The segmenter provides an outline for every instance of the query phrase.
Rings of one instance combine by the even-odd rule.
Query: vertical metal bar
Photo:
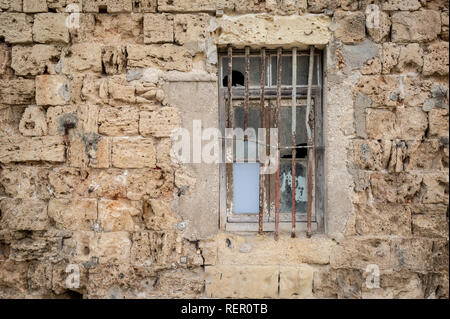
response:
[[[278,240],[279,232],[279,214],[280,196],[280,192],[279,188],[280,184],[280,131],[281,109],[281,79],[282,68],[281,64],[282,54],[282,49],[278,47],[277,54],[277,98],[276,123],[278,131],[277,156],[277,164],[276,183],[275,188],[276,186],[275,203],[275,239]]]
[[[231,128],[231,120],[232,100],[232,47],[228,45],[228,91],[227,116],[227,124],[226,128]]]
[[[247,47],[245,47],[245,84],[244,82],[245,88],[245,92],[244,113],[245,111],[244,120],[244,132],[248,129],[249,113],[249,77],[250,59],[249,57],[250,53],[250,49],[247,45]],[[246,133],[244,133],[244,140],[248,140],[248,137]]]
[[[297,48],[293,48],[292,53],[292,106],[291,114],[292,132],[292,170],[292,185],[291,189],[292,197],[292,222],[291,237],[293,238],[297,235],[295,234],[296,228],[296,216],[295,218],[296,206],[295,194],[296,186],[296,140],[296,93],[297,71]]]
[[[260,120],[261,128],[265,129],[265,100],[264,102],[265,96],[265,66],[266,68],[265,62],[266,56],[264,47],[261,51],[261,83],[260,106]],[[259,220],[258,218],[259,226],[259,234],[263,234],[263,220],[264,198],[264,187],[265,175],[260,173],[259,188]],[[261,155],[259,148],[263,146],[259,144],[258,146],[258,150]],[[264,151],[266,150],[266,146],[264,146]],[[263,142],[267,143],[267,139]],[[266,165],[263,162],[262,165]],[[266,158],[264,155],[264,159]]]
[[[307,237],[311,237],[311,220],[312,198],[312,176],[313,156],[314,148],[312,147],[313,145],[311,129],[309,122],[311,107],[311,97],[312,83],[314,60],[314,46],[310,47],[309,67],[308,78],[307,101],[306,117],[305,117],[308,140],[308,174],[307,197]]]

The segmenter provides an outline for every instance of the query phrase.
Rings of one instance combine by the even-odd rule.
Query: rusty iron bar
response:
[[[247,45],[247,47],[245,47],[245,76],[244,80],[245,90],[244,111],[245,112],[244,117],[244,139],[248,141],[248,137],[246,133],[246,132],[248,128],[249,116],[249,79],[250,69],[250,49]]]
[[[309,65],[308,78],[307,101],[306,115],[305,117],[308,140],[308,146],[311,146],[308,149],[308,169],[307,202],[307,238],[311,237],[311,221],[312,199],[312,178],[313,154],[314,150],[313,145],[311,129],[309,122],[310,118],[311,106],[311,93],[313,72],[314,60],[314,46],[310,47]]]
[[[280,147],[280,132],[281,110],[281,83],[282,65],[281,67],[282,61],[282,49],[278,47],[277,54],[277,96],[276,119],[276,124],[278,131],[278,139],[277,146]],[[280,192],[279,188],[280,184],[280,151],[278,148],[277,153],[277,166],[275,192],[276,190],[275,197],[275,239],[278,240],[279,234],[279,226]]]
[[[297,65],[297,48],[293,48],[292,51],[292,106],[291,114],[292,132],[292,170],[292,184],[291,188],[292,202],[292,223],[291,236],[293,239],[296,235],[296,202],[295,198],[296,180],[296,149],[293,147],[296,147],[296,99]]]
[[[227,118],[227,128],[231,128],[231,121],[232,101],[232,47],[228,45],[228,81],[227,85],[228,89]]]
[[[261,128],[265,130],[265,107],[264,103],[265,103],[264,99],[265,91],[265,63],[266,55],[265,48],[261,48],[261,85],[260,108],[260,120]],[[259,215],[258,219],[259,225],[258,233],[261,234],[263,233],[263,220],[264,198],[264,190],[265,174],[260,173],[259,186]],[[260,155],[262,151],[266,152],[266,148],[264,146],[263,150],[260,150],[260,144],[258,147],[259,153]],[[267,156],[263,156],[264,161]],[[267,138],[265,142],[267,144]],[[263,154],[266,155],[268,154]]]

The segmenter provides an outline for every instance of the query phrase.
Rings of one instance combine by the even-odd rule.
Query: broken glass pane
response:
[[[237,57],[233,56],[233,69],[232,78],[233,86],[242,87],[245,85],[245,57],[241,56]],[[250,56],[250,64],[249,68],[250,74],[250,78],[249,87],[260,87],[261,83],[261,58],[254,56]],[[228,57],[222,57],[222,86],[227,88],[228,82]],[[266,84],[268,81],[268,75],[266,71]],[[266,62],[267,67],[268,62]]]
[[[233,163],[233,212],[237,214],[247,213],[248,214],[258,214],[259,210],[259,179],[260,167],[259,163]]]
[[[280,213],[292,213],[292,163],[289,161],[282,161],[280,164]],[[307,171],[307,167],[306,163],[296,162],[295,196],[296,208],[296,213],[306,213],[307,209],[307,180],[306,175]]]

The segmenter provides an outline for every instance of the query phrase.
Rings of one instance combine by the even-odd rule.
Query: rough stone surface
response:
[[[449,95],[448,72],[448,1],[402,0],[369,1],[343,0],[76,0],[0,0],[0,298],[9,298],[356,298],[448,298]],[[313,221],[311,238],[305,235],[305,222],[298,223],[295,238],[290,238],[290,218],[282,214],[278,241],[273,236],[274,223],[265,221],[263,235],[257,234],[257,223],[231,223],[224,210],[227,192],[221,183],[225,177],[220,164],[184,163],[172,157],[172,130],[183,127],[189,134],[193,161],[193,120],[201,120],[202,129],[224,127],[227,107],[223,100],[221,61],[229,44],[237,56],[248,45],[255,57],[263,46],[272,57],[279,46],[287,53],[295,46],[302,55],[313,45],[321,58],[321,85],[324,159],[323,184],[324,226],[318,229]],[[80,288],[68,288],[66,266],[76,264],[80,269]],[[369,288],[368,284],[370,264],[380,268],[380,288]],[[78,18],[65,11],[69,4],[79,4],[81,11]],[[269,198],[270,221],[273,215],[274,200]],[[289,66],[283,66],[282,75],[288,74]]]

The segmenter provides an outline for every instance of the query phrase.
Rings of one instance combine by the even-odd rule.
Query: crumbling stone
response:
[[[17,75],[35,75],[47,73],[52,74],[56,74],[56,66],[59,60],[60,55],[60,51],[56,46],[38,44],[31,47],[17,45],[12,48],[12,56],[11,67]]]
[[[4,80],[0,80],[0,98],[4,104],[9,104],[13,105],[20,104],[33,104],[34,100],[35,90],[35,84],[33,80],[22,78],[16,78],[18,79]]]
[[[175,108],[171,107],[165,107],[157,111],[144,111],[140,112],[139,129],[140,133],[144,136],[164,137],[168,137],[172,135],[173,130],[179,127],[180,121],[178,112]]]
[[[47,134],[47,124],[44,111],[42,107],[34,106],[29,106],[25,111],[20,122],[19,127],[19,131],[25,136],[42,136]]]
[[[354,12],[337,11],[334,16],[337,24],[337,28],[335,32],[335,36],[344,43],[351,44],[364,41],[365,37],[365,15],[360,12]]]
[[[413,42],[417,41],[420,42],[425,41],[423,42],[434,40],[441,31],[441,21],[439,12],[428,10],[420,10],[422,11],[406,12],[397,12],[392,14],[392,31],[391,36],[393,42]]]
[[[445,76],[443,75],[448,75],[449,65],[449,46],[448,42],[442,42],[444,41],[431,44],[428,48],[427,52],[424,56],[424,64],[423,73],[426,75],[433,75],[435,74]]]

